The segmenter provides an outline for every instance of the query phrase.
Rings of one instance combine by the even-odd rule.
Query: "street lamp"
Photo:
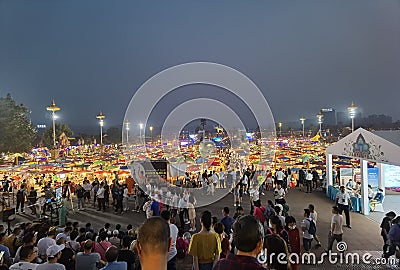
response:
[[[142,131],[144,126],[143,123],[139,123],[140,132],[139,137],[139,143],[143,142],[142,141]]]
[[[282,135],[282,122],[279,122],[278,125],[280,132],[280,138]]]
[[[128,120],[126,119],[125,123],[126,137],[126,144],[128,144],[129,136],[129,126],[130,124]]]
[[[151,141],[153,144],[153,126],[151,126],[149,127],[151,134]]]
[[[104,116],[100,110],[99,116],[98,114],[96,117],[98,120],[99,118],[100,130],[100,145],[104,144],[103,143],[103,130],[104,122],[105,114]]]
[[[51,105],[45,109],[52,112],[52,117],[53,133],[53,145],[55,149],[56,147],[56,140],[55,125],[55,121],[56,117],[55,112],[60,110],[60,108],[56,106],[55,101],[53,100]]]
[[[319,125],[319,131],[321,137],[322,135],[322,130],[323,116],[325,116],[321,113],[320,112],[317,116]]]
[[[356,106],[355,105],[353,101],[351,105],[351,106],[347,108],[347,109],[349,113],[350,119],[351,117],[352,129],[352,133],[354,130],[354,120],[356,113],[356,111],[358,107]]]
[[[305,117],[301,117],[300,120],[302,125],[303,137],[305,136],[305,130],[304,125],[305,127],[305,122],[306,118]]]

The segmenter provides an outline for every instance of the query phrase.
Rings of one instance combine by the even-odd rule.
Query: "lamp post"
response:
[[[151,141],[153,144],[153,126],[150,126],[149,129],[151,133]]]
[[[139,135],[139,143],[143,142],[142,141],[142,137],[143,123],[139,123],[140,132]]]
[[[60,110],[60,108],[56,106],[55,101],[53,100],[51,105],[45,109],[52,112],[52,117],[53,133],[53,145],[55,149],[56,147],[56,140],[55,125],[55,121],[56,117],[55,112]]]
[[[319,126],[319,131],[321,137],[322,135],[322,127],[323,119],[323,115],[324,114],[320,113],[317,115]]]
[[[100,145],[104,144],[103,143],[103,130],[104,122],[105,114],[104,116],[100,110],[99,116],[98,114],[96,117],[98,120],[99,118],[100,130]]]
[[[129,135],[129,126],[130,124],[128,120],[126,119],[125,123],[126,137],[126,145],[128,145]]]
[[[305,135],[305,122],[306,118],[305,117],[301,117],[300,119],[302,126],[302,132],[304,138]]]
[[[347,108],[347,109],[349,113],[350,118],[351,118],[352,127],[351,129],[353,133],[354,130],[354,119],[356,114],[357,106],[356,107],[353,101],[351,105],[351,106]]]
[[[280,138],[282,135],[282,122],[279,122],[278,125],[280,134]]]

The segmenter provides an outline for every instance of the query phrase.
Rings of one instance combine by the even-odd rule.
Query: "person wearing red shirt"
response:
[[[265,220],[265,214],[264,216],[265,208],[263,205],[262,206],[260,200],[256,201],[255,200],[254,205],[255,207],[253,215],[262,223],[260,224],[264,224]]]
[[[289,239],[289,243],[288,247],[290,253],[295,253],[297,254],[299,259],[301,258],[301,242],[300,231],[296,226],[296,221],[294,217],[290,216],[289,216],[285,218],[286,228],[287,233],[288,231]],[[291,262],[292,270],[296,270],[299,269],[299,264],[294,262]],[[294,259],[297,256],[293,256]]]

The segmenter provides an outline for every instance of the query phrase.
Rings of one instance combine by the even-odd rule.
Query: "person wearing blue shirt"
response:
[[[221,222],[224,226],[224,232],[228,235],[232,234],[231,233],[232,224],[236,221],[231,217],[229,215],[229,209],[228,207],[224,207],[222,211],[223,217],[221,220]]]
[[[9,248],[8,247],[4,245],[4,241],[6,238],[6,234],[4,233],[0,233],[0,252],[3,252],[4,250],[3,259],[4,263],[8,265],[8,266],[11,265],[10,254]]]
[[[160,215],[159,210],[159,205],[158,201],[154,198],[153,197],[150,209],[152,210],[152,216],[158,216]]]
[[[105,267],[101,268],[101,270],[127,270],[127,263],[124,261],[118,261],[117,263],[118,253],[118,248],[114,246],[110,246],[107,250],[105,254],[105,257],[107,261],[107,263]]]
[[[378,191],[375,196],[374,199],[375,200],[379,202],[382,202],[384,195],[383,196],[383,191],[382,189],[378,189]]]

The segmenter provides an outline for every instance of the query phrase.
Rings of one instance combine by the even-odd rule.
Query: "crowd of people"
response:
[[[35,223],[21,223],[14,228],[11,234],[7,236],[4,232],[0,232],[0,251],[3,255],[1,269],[26,270],[65,270],[84,269],[91,270],[102,269],[106,270],[111,269],[139,269],[134,265],[138,264],[138,253],[136,248],[137,238],[137,232],[130,224],[124,229],[118,223],[112,231],[111,224],[106,223],[104,227],[98,230],[94,230],[89,222],[82,228],[78,222],[67,222],[66,226],[51,226],[49,222]]]
[[[130,210],[136,212],[146,212],[146,221],[138,228],[133,229],[131,224],[124,229],[117,223],[113,229],[109,223],[99,230],[92,229],[90,222],[81,228],[79,223],[59,222],[59,227],[50,227],[49,223],[33,224],[28,223],[15,228],[10,236],[0,234],[0,252],[4,250],[3,267],[13,269],[122,269],[165,269],[172,270],[177,269],[177,261],[190,255],[193,259],[193,269],[298,269],[302,261],[290,262],[289,256],[296,253],[299,259],[303,253],[310,253],[314,241],[316,249],[322,246],[317,232],[318,214],[313,204],[307,205],[302,213],[302,220],[297,220],[291,213],[286,197],[291,188],[297,187],[307,193],[319,187],[319,183],[313,184],[313,171],[301,170],[297,183],[290,185],[293,181],[290,170],[286,171],[279,170],[275,173],[254,171],[250,168],[238,173],[220,171],[212,182],[215,188],[227,189],[233,193],[235,212],[232,214],[228,205],[222,208],[221,214],[214,215],[209,211],[202,212],[199,219],[196,212],[196,197],[190,192],[177,187],[165,190],[161,186],[147,184],[145,193],[139,186],[135,187],[134,200],[128,200],[125,186],[115,181],[109,186],[104,182],[97,181],[91,184],[85,179],[82,185],[77,185],[72,193],[69,188],[63,189],[63,198],[70,198],[74,193],[77,198],[79,210],[84,210],[88,204],[100,211],[105,211],[106,207],[113,206],[116,213]],[[351,201],[343,186],[333,206],[326,252],[332,251],[334,242],[342,242],[345,226],[351,229],[349,209]],[[383,256],[388,257],[392,256],[400,244],[400,219],[393,211],[386,215],[381,225],[384,243]],[[44,195],[55,197],[51,185],[46,185]],[[270,200],[263,196],[265,190],[274,192]],[[212,179],[215,172],[209,173],[205,171],[203,176]],[[243,204],[250,205],[250,212],[245,214]],[[269,254],[283,254],[283,261]],[[230,180],[226,182],[228,175],[232,175],[232,186]],[[224,181],[213,181],[222,176]],[[249,200],[243,202],[243,195]],[[344,211],[346,219],[341,215]],[[24,185],[19,189],[24,191]],[[23,192],[23,196],[30,196]]]

